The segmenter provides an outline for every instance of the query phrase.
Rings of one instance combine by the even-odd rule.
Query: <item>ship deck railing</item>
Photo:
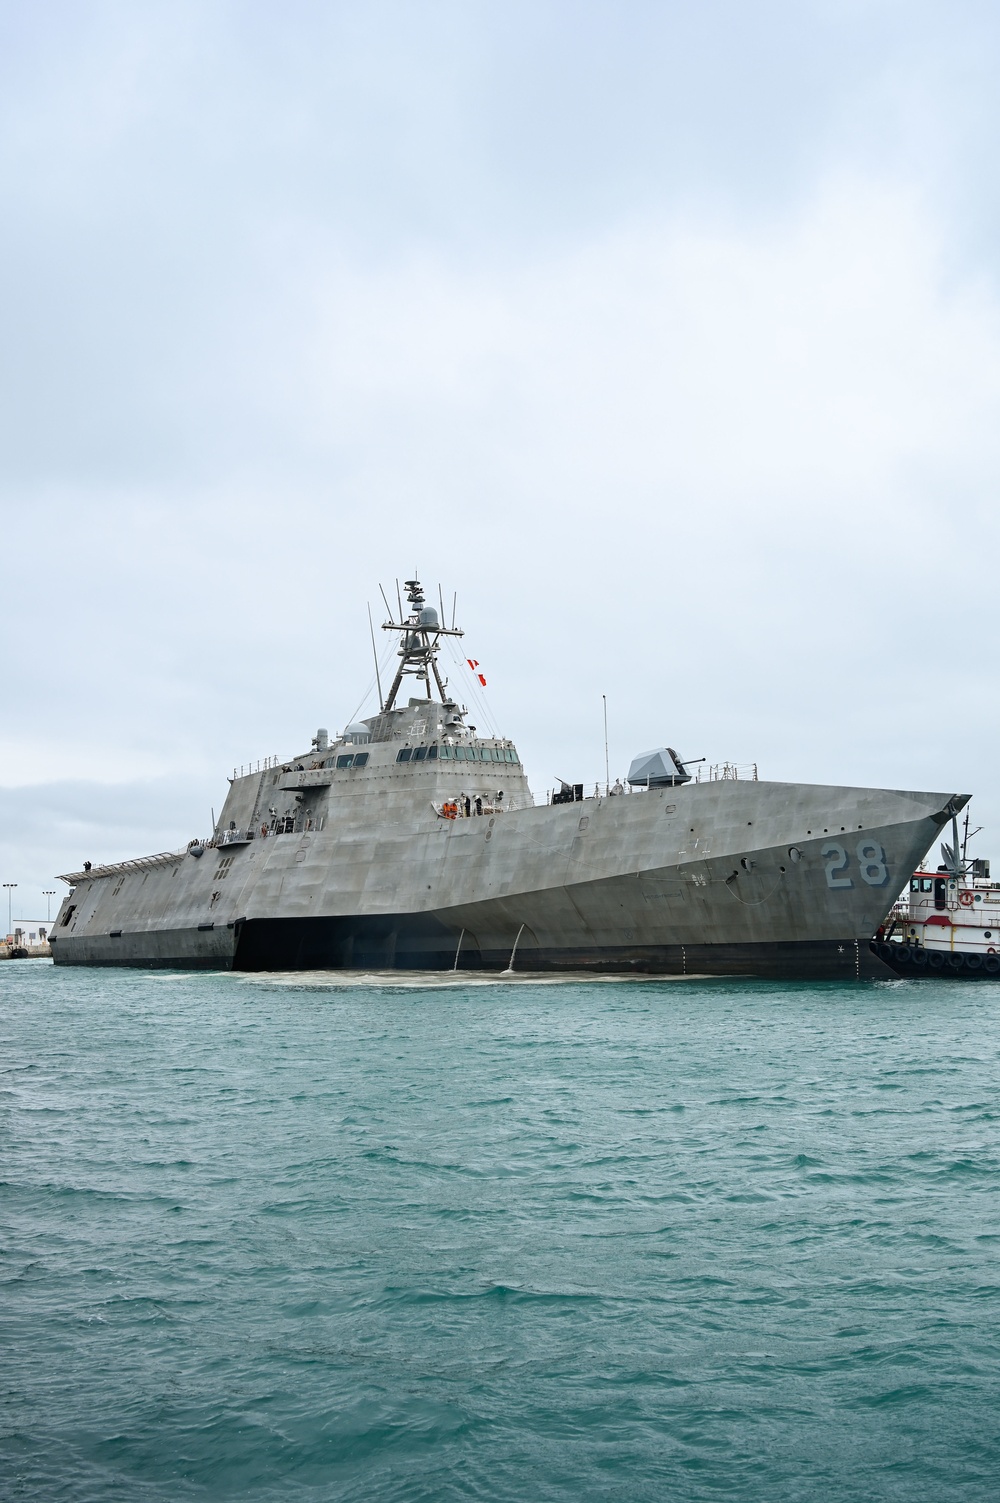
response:
[[[690,781],[697,783],[720,781],[759,781],[758,763],[739,764],[725,762],[699,768]],[[642,784],[632,786],[619,780],[616,785],[595,783],[592,792],[586,791],[589,785],[584,785],[583,799],[645,794],[649,790]],[[554,789],[531,794],[535,807],[552,804]]]
[[[153,855],[89,867],[77,872],[60,875],[58,879],[72,886],[89,879],[119,874],[124,874],[134,870],[139,870],[180,860],[187,854],[186,850],[158,853]]]
[[[693,779],[696,782],[719,781],[758,781],[758,766],[756,762],[743,764],[724,762],[722,763],[699,767]]]

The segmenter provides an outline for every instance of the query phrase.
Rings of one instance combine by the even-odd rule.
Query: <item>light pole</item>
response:
[[[1,885],[8,891],[8,934],[12,934],[12,920],[11,915],[12,891],[18,884],[14,882],[6,882]]]
[[[43,894],[47,899],[47,925],[50,921],[50,900],[53,895],[56,895],[56,890],[43,890]]]

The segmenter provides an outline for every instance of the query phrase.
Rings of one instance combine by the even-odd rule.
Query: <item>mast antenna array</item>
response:
[[[429,701],[432,697],[432,681],[436,686],[442,703],[450,703],[438,666],[437,659],[442,636],[462,637],[465,633],[460,629],[445,626],[442,612],[440,617],[437,609],[427,605],[420,581],[414,578],[403,582],[410,611],[404,618],[402,601],[397,580],[397,593],[400,609],[400,620],[395,620],[390,611],[390,619],[383,624],[382,630],[400,633],[401,642],[398,652],[400,663],[385,699],[383,708],[386,713],[392,709],[405,675],[412,675],[423,685],[424,695]]]

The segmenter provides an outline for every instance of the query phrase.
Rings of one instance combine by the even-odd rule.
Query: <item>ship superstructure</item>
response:
[[[408,609],[384,624],[399,640],[397,668],[376,715],[350,723],[338,737],[318,730],[307,752],[282,762],[270,759],[235,774],[213,836],[172,852],[66,874],[70,890],[52,929],[53,956],[59,964],[232,968],[254,970],[317,968],[546,970],[830,977],[891,974],[868,945],[906,875],[916,867],[943,825],[966,803],[966,795],[691,777],[690,765],[666,746],[635,757],[627,791],[606,787],[585,798],[582,784],[566,783],[550,801],[535,803],[513,741],[479,734],[440,671],[441,642],[462,632],[444,622],[414,578],[406,584]]]

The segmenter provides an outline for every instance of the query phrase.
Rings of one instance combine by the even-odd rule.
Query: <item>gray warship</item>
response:
[[[635,757],[627,781],[585,796],[583,785],[568,783],[536,803],[513,741],[480,734],[442,676],[438,655],[445,639],[463,634],[431,605],[415,578],[383,627],[398,639],[398,664],[378,713],[349,724],[337,738],[321,729],[302,755],[236,770],[212,837],[193,840],[183,849],[64,874],[69,889],[50,936],[54,961],[62,965],[268,970],[327,969],[684,974],[846,979],[894,974],[868,943],[941,829],[968,801],[964,795],[707,777],[666,746]]]

